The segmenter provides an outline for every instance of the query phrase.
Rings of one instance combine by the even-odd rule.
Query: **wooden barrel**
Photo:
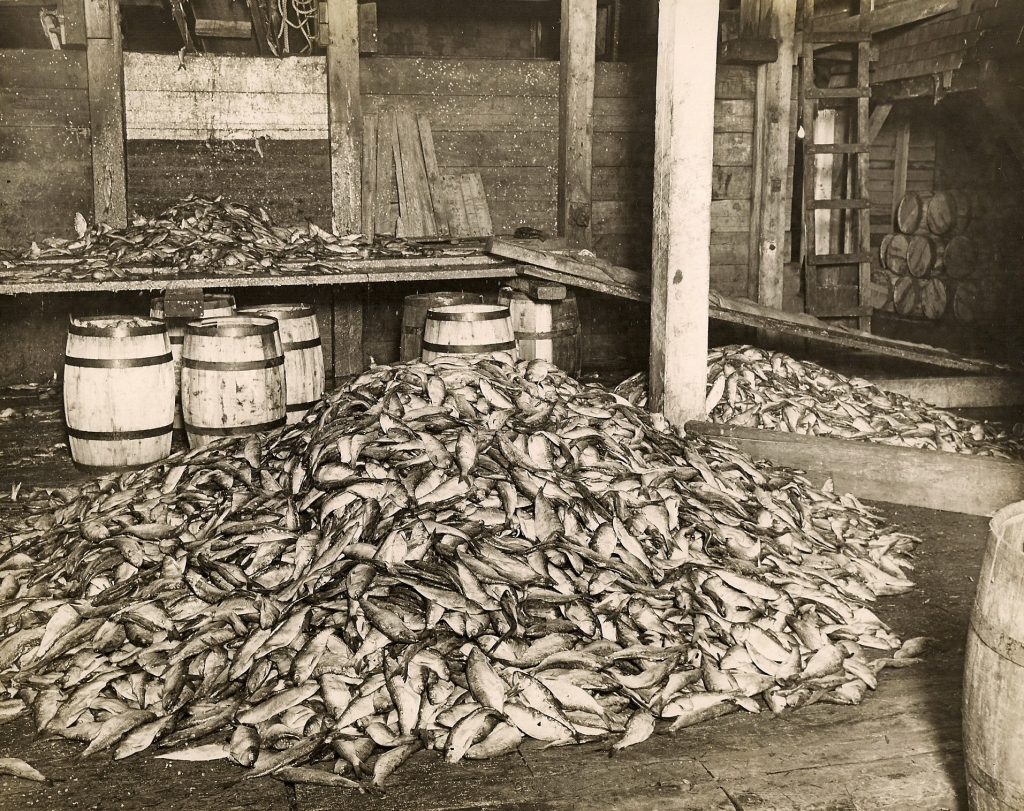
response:
[[[166,457],[171,449],[174,402],[174,370],[165,325],[157,319],[126,316],[108,316],[71,320],[67,339],[63,390],[65,413],[72,459],[79,468],[98,471],[142,467]]]
[[[901,276],[896,281],[893,288],[893,298],[895,311],[901,316],[911,316],[919,314],[921,305],[920,298],[920,289],[915,278],[908,276]]]
[[[904,275],[908,273],[909,238],[902,233],[892,234],[887,247],[887,256],[886,267],[891,271],[899,275]]]
[[[957,201],[952,193],[944,191],[936,191],[927,202],[925,213],[925,225],[930,232],[936,235],[946,235],[952,231],[957,222]]]
[[[974,323],[981,315],[979,303],[979,288],[975,283],[968,281],[959,281],[956,285],[953,293],[952,310],[955,319],[962,323]]]
[[[948,303],[947,286],[942,278],[932,278],[919,280],[921,291],[920,295],[922,315],[929,320],[938,320],[945,314]]]
[[[966,768],[969,806],[974,811],[1024,809],[1024,502],[1017,502],[997,511],[990,524],[990,537],[983,557],[966,645],[963,704],[964,756]]]
[[[943,316],[947,308],[948,299],[946,283],[940,278],[931,278],[921,279],[910,276],[898,277],[893,287],[893,298],[895,310],[899,315],[911,317],[921,317],[936,321]]]
[[[890,233],[884,236],[880,244],[878,254],[882,268],[889,269],[888,260],[888,251],[894,235]]]
[[[284,357],[277,323],[272,317],[246,315],[209,318],[187,324],[183,348],[181,388],[184,422],[190,445],[197,448],[225,436],[246,435],[279,427],[286,423],[286,396],[284,374]]]
[[[315,311],[312,307],[304,304],[271,304],[239,308],[238,313],[261,315],[277,320],[285,360],[284,367],[287,420],[289,424],[299,421],[323,396],[325,389],[324,356]]]
[[[164,318],[164,296],[153,296],[150,305],[150,316],[165,321],[174,363],[175,385],[175,398],[174,429],[183,431],[182,413],[180,395],[181,361],[182,346],[184,342],[185,326],[190,319],[173,318],[168,320]],[[225,293],[206,293],[203,298],[203,317],[217,317],[235,314],[235,299],[233,295]]]
[[[868,290],[868,303],[875,309],[893,311],[893,284],[896,278],[891,272],[883,269],[873,269],[871,273],[871,279]]]
[[[898,231],[904,234],[913,234],[923,225],[926,202],[918,192],[907,192],[903,196],[897,206],[896,215],[896,224]]]
[[[955,202],[956,217],[954,226],[952,230],[954,234],[961,234],[965,232],[969,226],[974,212],[974,201],[971,193],[965,190],[959,189],[954,189],[949,192],[952,196]]]
[[[483,295],[466,292],[436,292],[406,296],[404,302],[400,348],[400,360],[406,361],[419,359],[421,355],[424,324],[428,310],[432,308],[462,304],[478,304],[483,302]]]
[[[909,274],[915,277],[922,278],[928,275],[934,269],[936,257],[936,246],[932,239],[923,235],[914,235],[909,237],[906,263]]]
[[[542,359],[550,362],[570,375],[579,376],[582,358],[581,329],[576,299],[573,291],[568,291],[565,299],[554,301],[534,301],[526,293],[505,287],[499,293],[498,304],[509,307],[513,328],[521,359],[525,360]]]
[[[508,352],[517,356],[516,343],[509,308],[505,306],[486,304],[459,304],[429,309],[425,320],[422,347],[422,356],[425,362],[444,355],[467,355],[498,352]]]
[[[964,279],[973,275],[976,269],[977,257],[973,241],[968,237],[961,235],[956,235],[951,238],[946,245],[943,259],[946,275],[953,279]]]

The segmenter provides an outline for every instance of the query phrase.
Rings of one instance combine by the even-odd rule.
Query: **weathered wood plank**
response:
[[[558,214],[559,230],[571,247],[589,247],[592,241],[591,180],[593,161],[596,30],[597,0],[562,0],[561,4],[558,181]]]
[[[650,378],[651,405],[675,425],[703,415],[706,392],[706,356],[710,270],[711,199],[716,79],[718,7],[716,3],[689,4],[681,0],[664,0],[659,6],[658,36],[657,105],[655,135]]]
[[[2,119],[4,127],[39,128],[57,127],[70,128],[87,128],[91,125],[88,92],[76,89],[71,90],[33,88],[0,89],[0,108],[3,112]]]
[[[86,53],[88,72],[93,170],[93,201],[95,221],[118,227],[127,224],[126,180],[127,168],[126,160],[123,65],[119,6],[112,0],[86,0]]]
[[[868,375],[867,379],[882,389],[922,400],[940,408],[973,408],[1014,406],[1024,404],[1024,378],[997,376],[948,377],[911,377],[897,378]]]
[[[335,379],[359,373],[363,370],[364,300],[363,291],[359,288],[347,288],[335,287],[333,297],[333,325],[332,340],[334,349],[333,356],[333,372]]]
[[[356,0],[328,0],[329,43],[327,57],[328,103],[328,123],[331,161],[332,221],[337,233],[351,233],[359,230],[361,198],[361,138],[360,67],[358,37],[358,13]]]
[[[1019,499],[1024,489],[1024,464],[1020,463],[960,454],[881,445],[868,442],[808,436],[701,422],[686,422],[686,432],[724,439],[754,457],[805,471],[813,483],[819,484],[831,477],[838,492],[848,492],[862,498],[975,515],[991,515],[1000,508]]]
[[[85,53],[81,51],[63,50],[59,51],[36,49],[5,49],[0,49],[0,89],[25,88],[72,90],[76,89],[87,90],[88,84]]]

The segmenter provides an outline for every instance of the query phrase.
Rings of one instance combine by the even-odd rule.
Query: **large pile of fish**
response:
[[[280,273],[290,270],[306,273],[332,272],[329,262],[353,259],[469,255],[470,249],[451,245],[422,245],[383,235],[372,241],[359,234],[337,236],[311,223],[302,227],[276,226],[264,207],[252,208],[218,198],[212,200],[191,196],[151,218],[138,216],[125,229],[96,224],[90,227],[81,214],[76,216],[77,239],[49,238],[19,254],[0,255],[0,259],[13,268],[25,260],[47,261],[53,263],[35,270],[18,267],[19,279],[34,272],[34,278],[97,279],[152,276],[153,271],[234,275],[247,272]]]
[[[106,751],[121,759],[155,746],[163,758],[229,758],[259,776],[361,788],[379,784],[419,749],[436,750],[449,762],[509,753],[527,738],[554,744],[609,739],[614,751],[646,739],[663,718],[673,730],[738,709],[782,711],[818,701],[858,704],[883,667],[911,663],[921,642],[901,643],[869,607],[877,595],[904,592],[913,538],[889,531],[854,498],[814,488],[798,474],[753,460],[720,442],[678,436],[658,419],[599,386],[583,386],[542,361],[518,362],[501,356],[376,367],[322,401],[301,423],[258,437],[221,441],[145,469],[54,492],[56,500],[0,541],[0,684],[7,693],[0,718],[30,711],[39,732],[84,741],[86,755]]]
[[[1011,427],[988,422],[980,422],[959,417],[914,398],[882,390],[865,379],[845,376],[810,361],[800,361],[788,355],[747,345],[730,345],[709,351],[706,413],[713,422],[803,434],[862,440],[883,444],[1005,458],[1024,459],[1024,424]],[[614,391],[639,408],[647,405],[647,374],[639,373],[622,382]]]

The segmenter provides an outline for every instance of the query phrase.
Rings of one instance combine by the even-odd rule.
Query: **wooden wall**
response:
[[[93,206],[89,108],[85,51],[69,51],[0,49],[0,246],[25,247],[29,241],[55,235],[72,236],[75,212],[91,216]]]

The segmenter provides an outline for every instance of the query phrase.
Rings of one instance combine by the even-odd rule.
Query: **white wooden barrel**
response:
[[[430,293],[409,295],[405,297],[404,302],[399,356],[401,361],[417,360],[421,357],[423,332],[426,317],[428,310],[435,307],[450,306],[456,304],[483,303],[483,295],[476,293],[443,291]]]
[[[564,299],[556,301],[535,301],[522,291],[503,288],[499,295],[498,303],[509,307],[514,332],[520,356],[524,360],[542,359],[550,362],[570,375],[578,376],[581,366],[581,329],[576,300],[572,291],[568,291]]]
[[[277,321],[285,360],[284,365],[287,423],[298,422],[323,396],[325,389],[325,365],[321,340],[314,308],[304,304],[269,304],[239,308],[237,313],[269,316]]]
[[[182,356],[181,394],[185,429],[191,446],[198,447],[225,436],[247,435],[280,427],[286,423],[286,394],[284,374],[284,356],[277,322],[270,317],[245,315],[209,318],[187,324]]]
[[[183,430],[181,402],[180,396],[181,356],[186,324],[190,319],[165,319],[164,296],[153,296],[150,305],[150,316],[164,321],[167,327],[167,332],[174,363],[175,385],[175,401],[174,426],[175,430]],[[235,314],[235,299],[233,295],[225,293],[206,293],[203,298],[203,317],[217,317]]]
[[[972,811],[982,811],[1024,808],[1024,502],[1017,502],[997,511],[990,524],[991,534],[982,561],[967,640],[964,673],[963,712],[964,756],[967,775],[968,800]]]
[[[422,347],[422,356],[424,361],[447,355],[467,355],[498,352],[508,352],[518,357],[516,343],[509,308],[505,306],[488,304],[460,304],[429,309],[425,320]]]
[[[69,444],[74,463],[82,469],[100,471],[142,467],[166,457],[171,449],[174,402],[174,370],[165,325],[157,319],[126,316],[106,316],[71,320],[66,347],[63,394]]]

